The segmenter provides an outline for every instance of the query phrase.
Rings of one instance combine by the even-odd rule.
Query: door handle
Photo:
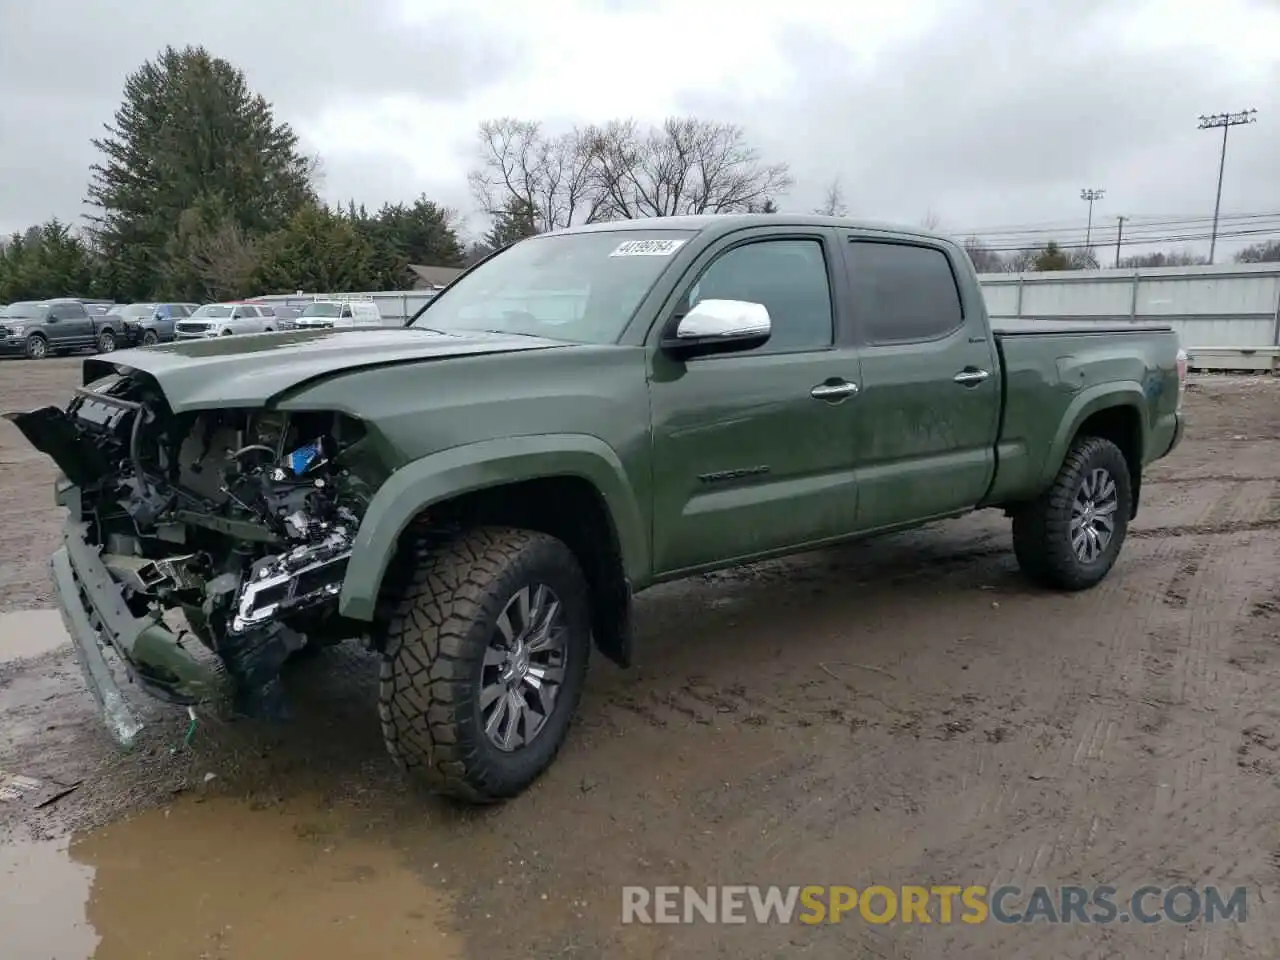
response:
[[[841,381],[823,383],[812,388],[809,395],[814,399],[821,400],[832,403],[838,403],[849,397],[857,394],[859,389],[856,383],[841,380]]]
[[[954,382],[966,386],[975,386],[985,381],[990,375],[989,371],[973,368],[968,368],[956,374],[953,378]]]

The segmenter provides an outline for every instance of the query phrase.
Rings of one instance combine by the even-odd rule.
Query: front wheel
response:
[[[27,338],[25,345],[25,352],[27,357],[31,359],[43,359],[47,356],[48,350],[48,344],[46,339],[40,334],[30,334]]]
[[[565,739],[583,689],[590,647],[588,586],[576,558],[563,542],[540,532],[496,527],[471,530],[442,545],[425,546],[388,626],[380,676],[379,715],[386,748],[398,763],[436,792],[477,803],[510,798],[524,790],[551,764]]]
[[[113,352],[116,348],[116,340],[113,331],[109,330],[103,330],[100,334],[98,340],[98,349],[100,353],[108,353]]]
[[[1040,498],[1016,511],[1012,522],[1015,553],[1023,572],[1036,581],[1051,588],[1076,591],[1094,586],[1112,570],[1126,536],[1132,501],[1132,486],[1128,464],[1121,450],[1109,440],[1090,436],[1077,439],[1069,451],[1053,483]]]
[[[143,345],[147,346],[156,345],[159,341],[157,331],[149,329],[143,332],[142,343]]]

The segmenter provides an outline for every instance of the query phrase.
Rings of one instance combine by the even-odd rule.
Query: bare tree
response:
[[[483,211],[495,217],[515,206],[532,211],[538,231],[601,220],[668,216],[684,214],[741,212],[766,208],[793,183],[786,164],[765,164],[738,126],[690,118],[670,118],[657,128],[648,128],[630,120],[617,120],[555,136],[547,135],[539,123],[504,117],[481,124],[479,165],[468,175],[472,191]]]
[[[839,177],[834,177],[826,187],[823,203],[812,212],[816,214],[837,217],[844,217],[848,215],[848,210],[844,198],[843,188]]]
[[[925,216],[920,220],[920,226],[927,231],[934,231],[938,230],[941,221],[939,215],[931,209],[925,212]]]
[[[199,235],[193,239],[189,251],[190,265],[203,284],[209,298],[216,301],[247,295],[258,261],[257,251],[252,240],[235,223],[225,222],[210,233]]]
[[[486,214],[497,216],[515,201],[531,211],[538,232],[562,228],[577,222],[591,222],[599,218],[602,203],[597,187],[592,153],[586,135],[576,130],[554,137],[547,136],[539,123],[507,117],[483,122],[479,128],[480,164],[468,176],[474,197]]]
[[[609,218],[659,217],[690,214],[745,212],[786,191],[793,182],[786,164],[765,164],[756,149],[748,144],[744,130],[736,125],[687,117],[671,117],[656,128],[645,129],[632,120],[614,121],[591,131],[590,144],[595,183]]]
[[[991,273],[1003,271],[1005,265],[1004,260],[999,253],[992,250],[985,245],[976,237],[971,236],[965,240],[963,245],[973,264],[976,272],[981,273]]]

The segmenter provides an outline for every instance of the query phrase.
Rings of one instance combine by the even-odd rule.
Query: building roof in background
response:
[[[425,287],[433,287],[444,286],[450,283],[464,271],[460,268],[426,265],[409,264],[409,268],[414,276],[414,289],[421,289]]]

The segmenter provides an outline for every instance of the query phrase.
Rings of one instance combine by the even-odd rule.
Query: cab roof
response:
[[[711,214],[631,219],[582,224],[556,230],[544,235],[637,230],[655,231],[666,230],[702,233],[723,234],[748,227],[770,225],[806,227],[829,227],[867,232],[891,233],[897,235],[908,235],[938,241],[951,241],[947,236],[921,228],[889,223],[831,216],[776,213],[757,214]]]

